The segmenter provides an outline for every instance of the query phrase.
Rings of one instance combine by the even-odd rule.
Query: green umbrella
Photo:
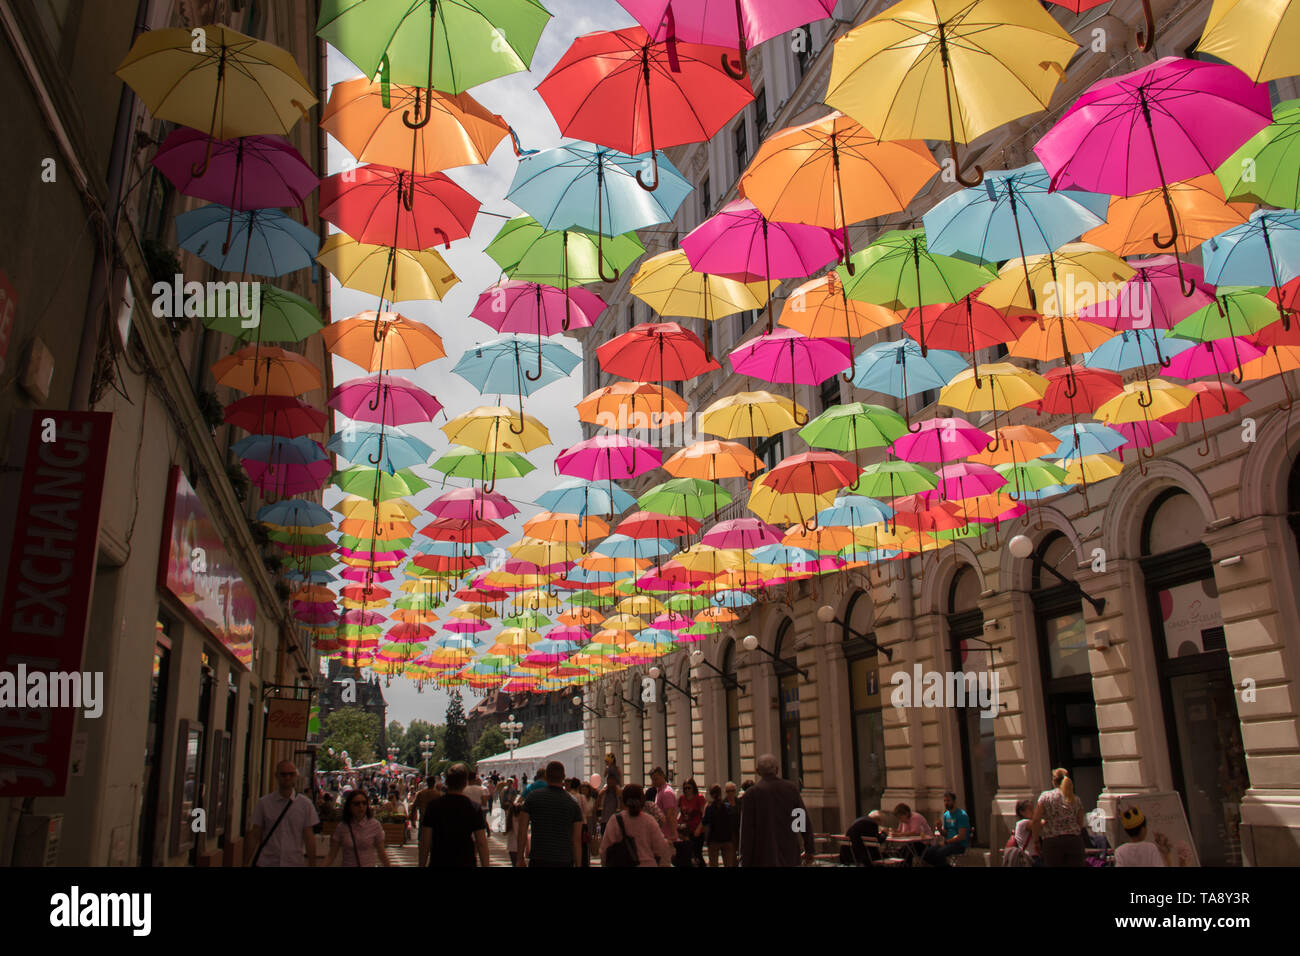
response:
[[[624,649],[616,645],[604,643],[594,642],[580,648],[579,652],[586,655],[604,657],[612,657],[623,653]]]
[[[693,613],[710,606],[710,602],[704,595],[681,593],[675,593],[664,602],[667,609],[671,611],[686,613]]]
[[[295,545],[315,546],[335,543],[327,535],[306,533],[295,531],[284,531],[272,530],[268,532],[268,537],[273,541],[284,544]]]
[[[851,275],[843,264],[836,270],[844,284],[846,297],[895,309],[912,309],[923,305],[956,302],[996,278],[996,271],[990,266],[959,258],[929,253],[924,229],[887,231],[849,259],[855,269]],[[924,355],[928,354],[922,322],[918,343]]]
[[[385,552],[408,548],[413,541],[413,537],[392,538],[358,537],[350,535],[343,535],[339,537],[338,546],[356,551],[368,551]]]
[[[1279,319],[1275,303],[1256,290],[1228,290],[1220,288],[1214,302],[1195,311],[1174,325],[1167,334],[1172,337],[1204,342],[1233,337],[1252,336]]]
[[[604,280],[602,276],[628,268],[646,250],[634,233],[628,233],[599,241],[594,234],[578,230],[547,231],[531,216],[519,216],[506,222],[485,250],[510,278],[568,289],[571,284],[586,284]]]
[[[677,633],[684,635],[708,635],[718,633],[721,629],[720,625],[706,621],[704,622],[697,622]]]
[[[322,0],[316,34],[334,46],[369,77],[379,74],[384,80],[457,94],[487,81],[528,69],[542,31],[552,15],[536,0]]]
[[[640,496],[636,502],[642,511],[677,517],[686,517],[702,520],[712,515],[732,502],[732,496],[717,483],[695,478],[675,478],[653,487]]]
[[[522,454],[514,452],[490,453],[486,454],[465,446],[454,445],[430,466],[449,476],[463,477],[483,481],[490,491],[496,479],[521,477],[536,469]]]
[[[503,619],[502,625],[506,627],[515,627],[533,630],[537,630],[552,623],[547,617],[539,612],[533,611],[526,611],[521,614]]]
[[[370,466],[356,465],[337,472],[332,477],[331,482],[345,493],[382,500],[407,497],[427,488],[427,484],[408,469],[401,469],[391,474]]]
[[[878,499],[885,499],[913,494],[937,488],[939,479],[936,474],[920,465],[904,461],[886,461],[865,466],[857,481],[845,491],[850,494],[861,495]]]
[[[1293,210],[1300,205],[1300,123],[1300,99],[1281,102],[1273,107],[1273,121],[1249,139],[1217,169],[1216,176],[1223,187],[1228,200],[1246,200]]]
[[[330,554],[316,555],[290,558],[289,560],[292,565],[302,571],[329,570],[340,563]]]
[[[586,591],[575,591],[569,599],[569,603],[576,606],[592,607],[601,608],[610,606],[613,602],[609,596],[596,595]]]
[[[433,610],[442,606],[442,602],[427,595],[419,594],[401,598],[395,602],[395,607],[399,609],[418,610]]]
[[[1006,477],[1009,483],[1015,486],[1015,492],[1009,492],[1008,496],[1015,500],[1025,491],[1037,491],[1051,486],[1071,484],[1065,469],[1040,459],[1034,459],[1021,463],[1007,463],[994,466],[999,473]]]
[[[256,308],[256,324],[248,325],[254,317],[241,315],[242,303],[236,301],[234,309],[229,296],[217,294],[209,297],[204,308],[202,319],[207,328],[234,336],[240,344],[252,342],[299,342],[320,331],[324,323],[320,313],[310,301],[296,294],[261,282]]]
[[[890,409],[878,405],[856,402],[848,404],[832,406],[799,430],[799,435],[809,446],[840,451],[858,451],[862,448],[887,446],[907,432],[905,417]],[[855,454],[855,464],[860,463]]]

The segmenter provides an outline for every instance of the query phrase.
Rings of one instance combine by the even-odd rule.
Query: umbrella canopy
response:
[[[1251,203],[1226,203],[1223,188],[1215,176],[1206,174],[1167,187],[1138,193],[1130,197],[1114,197],[1111,201],[1106,223],[1091,230],[1082,237],[1083,241],[1103,247],[1124,256],[1145,253],[1157,253],[1168,247],[1156,241],[1167,222],[1166,196],[1173,206],[1179,227],[1172,249],[1184,254],[1218,233],[1244,222],[1252,210]]]
[[[253,434],[275,434],[292,437],[322,433],[326,430],[326,417],[324,413],[292,396],[264,393],[237,400],[225,406],[223,420]]]
[[[319,184],[319,178],[288,140],[278,136],[240,136],[227,140],[213,140],[199,130],[181,127],[172,131],[155,153],[151,163],[170,180],[182,194],[222,204],[232,209],[244,211],[274,207],[300,206]],[[201,166],[206,155],[209,161],[201,176],[193,171]]]
[[[698,427],[700,431],[720,436],[725,439],[766,437],[807,424],[808,418],[806,410],[791,400],[783,400],[765,390],[733,394],[716,401],[700,413]]]
[[[556,459],[556,469],[560,473],[590,480],[608,480],[630,478],[660,466],[661,460],[659,451],[646,443],[626,436],[598,435],[564,450]]]
[[[1267,0],[1214,0],[1202,36],[1196,45],[1198,52],[1212,55],[1233,64],[1258,84],[1300,73],[1300,54],[1286,38],[1295,36],[1300,26],[1300,10],[1293,9],[1291,3],[1278,3]]]
[[[321,183],[319,215],[359,242],[419,251],[438,244],[449,248],[451,241],[469,236],[480,206],[479,201],[441,172],[425,175],[380,165],[370,164],[330,176]]]
[[[268,395],[295,396],[322,387],[321,371],[302,355],[279,348],[247,346],[213,363],[211,370],[215,383],[247,392],[257,391]]]
[[[658,429],[685,422],[689,407],[687,401],[675,392],[662,386],[644,382],[615,382],[591,393],[578,403],[577,410],[580,421],[616,430],[639,429]]]
[[[694,478],[710,481],[717,481],[724,478],[743,477],[747,478],[762,471],[765,466],[755,454],[742,444],[727,441],[705,440],[695,442],[683,448],[666,461],[663,466],[666,471],[675,477]]]
[[[550,434],[541,422],[531,416],[522,415],[502,406],[483,406],[456,417],[441,428],[451,442],[487,453],[496,453],[513,451],[526,452],[550,443]]]
[[[677,323],[641,323],[623,334],[600,345],[595,352],[602,369],[609,374],[635,380],[652,382],[685,381],[721,367],[711,357],[698,337]]]
[[[345,287],[370,294],[391,302],[419,299],[441,300],[448,290],[459,282],[459,278],[436,251],[429,249],[417,251],[360,243],[343,233],[338,233],[328,237],[322,245],[316,260]]]
[[[1217,169],[1216,175],[1229,200],[1245,200],[1293,209],[1300,205],[1300,176],[1295,175],[1300,163],[1300,100],[1289,100],[1276,104],[1272,110],[1273,121],[1250,138]]]
[[[629,291],[661,315],[698,318],[712,321],[736,313],[764,308],[772,291],[780,284],[776,281],[747,281],[694,271],[685,252],[679,248],[655,256],[643,262],[629,284]]]
[[[603,281],[605,276],[618,274],[646,251],[635,235],[623,234],[610,238],[573,230],[547,230],[530,216],[519,216],[507,221],[484,250],[510,278],[558,286],[566,290],[572,284],[586,284]]]
[[[435,397],[410,380],[389,375],[372,375],[342,383],[334,388],[328,404],[350,418],[360,421],[397,425],[433,420],[443,407]]]
[[[175,221],[178,245],[221,271],[277,277],[310,266],[320,246],[317,234],[276,209],[261,209],[238,211],[213,203],[178,215]]]
[[[363,312],[322,329],[322,336],[329,351],[373,373],[385,369],[414,369],[446,356],[441,336],[430,327],[394,312]]]
[[[576,328],[590,327],[606,307],[606,303],[599,297],[583,288],[562,289],[540,283],[515,280],[502,280],[481,293],[470,315],[499,332],[548,336]]]

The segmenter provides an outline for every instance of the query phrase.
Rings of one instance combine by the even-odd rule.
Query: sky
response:
[[[396,372],[432,393],[446,409],[434,422],[401,427],[443,454],[450,444],[439,425],[478,406],[498,404],[496,395],[485,396],[450,370],[464,351],[498,336],[490,327],[468,316],[480,293],[502,277],[498,265],[483,251],[507,218],[522,212],[505,199],[517,162],[508,138],[495,151],[487,165],[446,170],[446,174],[483,203],[471,235],[439,251],[461,279],[440,302],[399,302],[396,311],[432,326],[442,337],[447,357],[416,370]],[[544,0],[553,17],[543,33],[529,71],[501,78],[469,91],[484,107],[504,117],[517,133],[524,148],[543,149],[559,145],[564,140],[543,100],[534,89],[569,47],[575,36],[634,25],[634,19],[613,0]],[[526,456],[537,470],[522,478],[498,481],[496,491],[509,497],[521,513],[503,522],[509,534],[500,542],[505,545],[521,537],[523,522],[544,509],[531,502],[558,480],[552,467],[557,453],[583,438],[574,407],[583,396],[584,368],[581,364],[568,376],[527,398],[524,412],[543,421],[553,441]],[[448,700],[446,692],[428,687],[420,694],[412,681],[396,677],[384,688],[389,718],[405,725],[418,718],[442,724]],[[373,296],[344,289],[331,277],[332,322],[378,306]],[[466,479],[449,479],[444,487],[441,473],[418,465],[415,472],[431,484],[431,488],[407,500],[421,510],[446,489],[468,485]],[[360,75],[360,71],[331,47],[327,61],[331,84]],[[355,160],[332,138],[328,139],[327,163],[330,174],[349,168]],[[335,357],[333,371],[335,384],[366,375],[366,370]],[[581,347],[575,338],[560,336],[553,339],[581,355]],[[482,694],[466,688],[463,692],[466,711]],[[331,507],[341,496],[332,486],[326,490],[325,505]],[[427,512],[415,520],[417,529],[434,519]],[[438,627],[446,621],[450,606],[438,610]],[[399,580],[388,585],[395,593]],[[335,429],[343,427],[336,415]]]

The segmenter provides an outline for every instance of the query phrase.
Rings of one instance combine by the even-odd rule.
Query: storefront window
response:
[[[774,661],[774,669],[777,677],[780,721],[780,755],[783,778],[797,783],[801,783],[802,769],[802,747],[800,727],[799,694],[799,673],[791,667]],[[779,658],[793,658],[794,652],[790,638],[794,623],[787,617],[782,623],[776,642],[775,655]]]
[[[728,679],[726,691],[727,735],[726,733],[728,779],[738,784],[741,783],[739,690],[736,686],[735,649],[734,641],[728,644],[724,657],[722,670]]]
[[[957,710],[962,760],[965,806],[972,822],[973,842],[977,845],[987,845],[984,829],[991,816],[993,799],[997,786],[997,769],[994,726],[995,715],[988,713],[975,701]],[[976,674],[981,681],[992,670],[991,653],[983,637],[983,614],[978,605],[980,588],[978,576],[973,568],[964,565],[954,577],[949,594],[948,629],[955,671]]]
[[[885,753],[877,654],[873,652],[868,644],[845,633],[844,638],[849,677],[855,796],[855,817],[880,808],[886,783]],[[844,619],[855,633],[871,636],[868,631],[871,603],[864,592],[858,592],[849,600]]]

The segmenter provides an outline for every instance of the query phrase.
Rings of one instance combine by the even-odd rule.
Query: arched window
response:
[[[1240,803],[1249,781],[1210,550],[1200,541],[1205,522],[1199,506],[1190,495],[1174,487],[1158,497],[1148,512],[1142,528],[1142,567],[1159,674],[1171,766],[1201,863],[1213,866],[1241,865]]]
[[[782,660],[772,662],[777,679],[780,708],[780,757],[783,778],[797,783],[801,781],[802,767],[799,703],[799,672]],[[793,621],[786,617],[781,623],[776,640],[774,653],[777,658],[794,659],[793,637]]]
[[[724,653],[722,670],[727,680],[726,695],[726,727],[727,769],[728,779],[738,784],[741,782],[741,767],[739,694],[735,662],[735,641],[730,640]]]
[[[886,769],[881,696],[878,669],[878,656],[872,644],[856,636],[862,635],[874,641],[874,635],[869,632],[872,603],[866,591],[858,591],[849,600],[842,619],[847,626],[842,635],[849,679],[855,796],[855,817],[879,808],[886,784]]]
[[[1071,581],[1075,576],[1077,564],[1073,547],[1064,535],[1056,531],[1045,537],[1033,554],[1032,596],[1039,647],[1051,766],[1069,768],[1078,794],[1088,809],[1093,808],[1104,785],[1095,700],[1093,694],[1082,605],[1078,592],[1042,568],[1046,565]]]
[[[972,843],[986,845],[983,836],[984,822],[991,819],[992,803],[997,787],[997,767],[995,747],[993,700],[991,681],[995,679],[990,650],[984,638],[984,617],[979,605],[980,583],[976,569],[961,564],[949,587],[947,620],[953,671],[974,676],[973,682],[967,678],[965,705],[957,709],[963,775],[965,807],[972,822]],[[971,689],[986,692],[983,707],[978,692],[972,700]]]

